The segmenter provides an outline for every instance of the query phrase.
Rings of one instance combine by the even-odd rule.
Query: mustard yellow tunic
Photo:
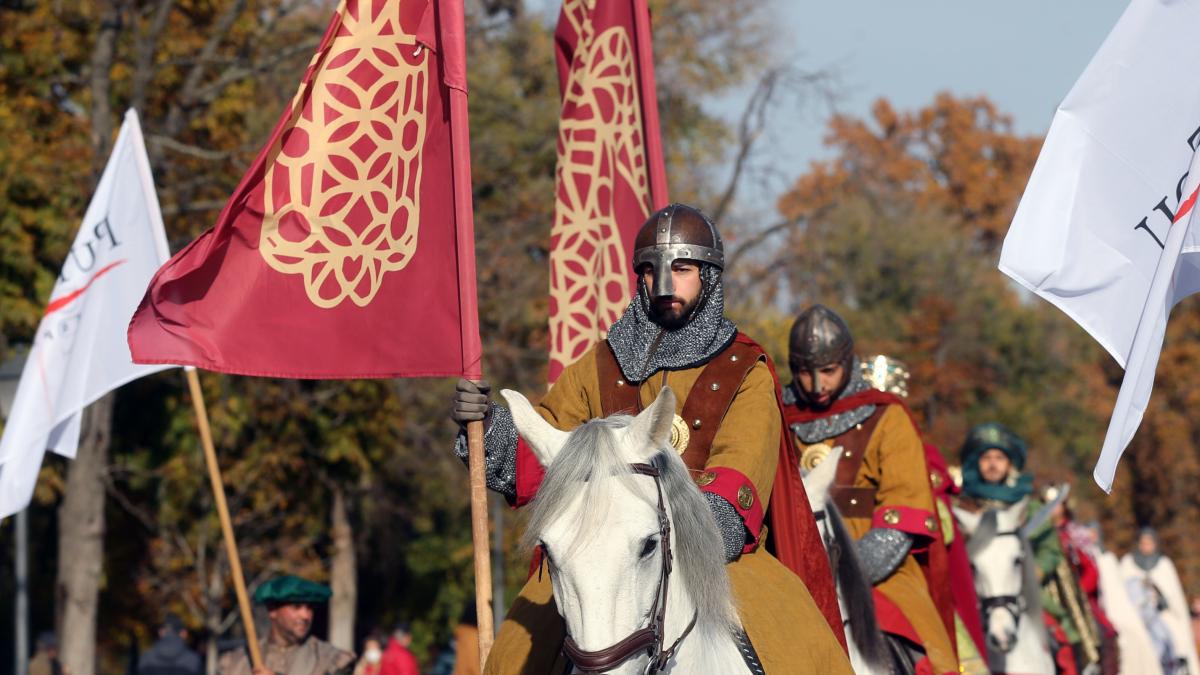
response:
[[[836,637],[799,578],[762,549],[746,553],[727,567],[742,622],[768,673],[852,673],[849,662]],[[768,502],[777,467],[781,419],[776,400],[775,382],[765,363],[760,361],[744,379],[713,441],[706,469],[726,467],[741,473],[752,482],[762,510]],[[565,627],[553,603],[549,574],[533,575],[505,617],[485,669],[485,675],[543,675],[562,672],[561,648]],[[545,419],[558,428],[567,431],[603,414],[596,364],[596,348],[608,349],[601,343],[567,368],[536,409]],[[643,407],[653,402],[665,384],[677,395],[677,415],[682,411],[687,396],[703,369],[657,372],[638,388]]]
[[[928,472],[923,444],[906,411],[898,405],[889,405],[884,411],[868,442],[861,465],[854,482],[854,487],[868,487],[877,489],[875,514],[886,513],[889,506],[902,511],[936,513],[934,499],[928,481]],[[909,555],[891,576],[876,586],[879,591],[897,605],[924,642],[928,658],[938,673],[958,672],[958,665],[952,643],[930,594],[924,574],[913,556]],[[847,526],[855,540],[861,537],[872,527],[872,518],[846,518]]]

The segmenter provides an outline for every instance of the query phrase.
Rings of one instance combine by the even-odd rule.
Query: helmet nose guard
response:
[[[669,297],[675,294],[672,272],[672,263],[677,260],[687,260],[711,264],[720,269],[724,269],[723,243],[714,223],[698,210],[684,204],[671,204],[653,214],[642,226],[635,239],[633,265],[635,273],[646,265],[651,265],[653,285],[649,289],[651,298]]]
[[[794,374],[809,373],[812,380],[811,390],[806,390],[797,383],[803,397],[811,402],[819,396],[818,370],[832,364],[840,364],[845,368],[841,387],[832,393],[836,397],[844,391],[852,375],[854,341],[848,325],[838,314],[823,305],[817,304],[803,311],[796,319],[791,329],[789,343],[789,365]]]

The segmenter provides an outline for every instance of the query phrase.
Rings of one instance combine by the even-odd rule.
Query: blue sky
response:
[[[1057,106],[1126,7],[1127,0],[1009,0],[986,3],[973,0],[791,0],[770,0],[780,19],[779,53],[806,70],[828,69],[838,74],[836,111],[865,117],[873,100],[885,96],[899,109],[912,110],[928,104],[940,90],[962,95],[986,95],[1013,118],[1017,132],[1044,134]],[[823,102],[799,108],[792,104],[776,109],[760,161],[792,178],[825,152],[821,140],[832,108]],[[732,118],[740,111],[748,92],[734,92],[713,101],[711,109]],[[750,185],[742,196],[767,197],[778,192],[780,185]]]

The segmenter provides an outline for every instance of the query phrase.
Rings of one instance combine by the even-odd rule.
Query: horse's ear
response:
[[[506,389],[501,392],[509,405],[518,433],[527,443],[542,465],[548,467],[564,446],[568,434],[554,427],[535,411],[531,403],[521,393]]]
[[[670,387],[664,387],[651,405],[636,416],[630,425],[627,432],[644,444],[649,443],[645,448],[651,457],[661,449],[669,445],[675,412],[676,398]]]
[[[1012,505],[1006,508],[1006,520],[1015,528],[1025,521],[1026,515],[1028,511],[1029,501],[1029,497],[1025,497]]]
[[[810,503],[810,506],[814,512],[823,510],[828,497],[829,490],[836,476],[838,462],[842,454],[842,450],[840,446],[831,452],[814,467],[806,472],[801,470],[803,484]]]
[[[973,535],[977,529],[983,516],[983,512],[972,512],[957,506],[952,506],[952,511],[961,526],[963,531],[969,537]]]

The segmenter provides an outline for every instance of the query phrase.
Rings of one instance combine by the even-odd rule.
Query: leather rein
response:
[[[667,593],[673,560],[673,554],[670,544],[671,525],[666,510],[660,478],[660,470],[651,464],[641,463],[632,463],[628,466],[633,473],[653,477],[657,492],[659,528],[662,551],[659,581],[654,603],[651,608],[649,625],[636,631],[607,648],[591,651],[581,649],[569,634],[565,639],[562,651],[579,672],[590,674],[599,673],[610,669],[641,653],[646,653],[650,659],[643,673],[647,675],[660,672],[672,659],[681,643],[695,627],[697,620],[696,613],[678,639],[667,648],[663,650]]]

